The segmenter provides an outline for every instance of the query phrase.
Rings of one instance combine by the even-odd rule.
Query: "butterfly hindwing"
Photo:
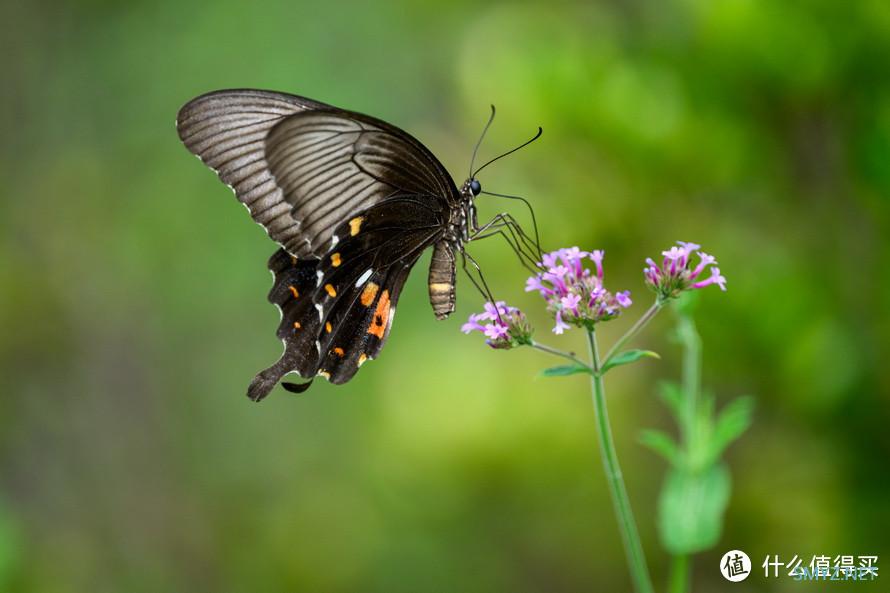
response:
[[[347,382],[365,361],[376,357],[387,338],[399,295],[410,270],[425,248],[437,240],[441,233],[443,212],[413,196],[402,196],[376,205],[346,221],[335,229],[329,250],[321,259],[297,259],[280,250],[270,259],[269,266],[275,277],[275,283],[268,298],[283,311],[278,333],[285,345],[285,352],[275,364],[257,375],[247,392],[254,400],[263,398],[286,373],[296,372],[306,380],[321,374],[335,384]]]
[[[399,295],[410,270],[410,265],[397,263],[382,271],[371,275],[366,282],[356,289],[350,300],[341,302],[333,311],[327,322],[332,330],[320,340],[322,354],[318,374],[325,376],[331,383],[342,384],[350,380],[364,362],[376,358],[387,338],[391,327]]]
[[[325,291],[321,294],[325,321],[320,343],[321,362],[319,372],[333,383],[343,383],[349,380],[365,361],[376,357],[388,336],[398,298],[410,270],[425,248],[441,234],[443,213],[414,196],[399,196],[377,205],[348,221],[336,229],[330,250],[322,260],[319,269]],[[329,288],[338,294],[336,299],[330,299]]]
[[[285,345],[285,351],[277,362],[257,375],[248,387],[248,396],[255,401],[264,398],[287,373],[296,372],[302,377],[314,377],[318,364],[319,352],[316,344],[321,324],[312,294],[317,288],[317,270],[320,260],[314,259],[299,260],[280,248],[269,260],[268,265],[273,274],[274,283],[267,299],[279,308],[281,319],[277,334]]]

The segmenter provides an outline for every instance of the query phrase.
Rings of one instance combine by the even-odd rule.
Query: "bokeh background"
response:
[[[599,460],[587,383],[581,378],[538,379],[535,371],[553,362],[532,351],[498,352],[457,330],[482,302],[463,278],[457,313],[448,322],[435,322],[425,295],[425,257],[407,285],[388,347],[347,386],[319,385],[300,398],[279,390],[258,406],[243,395],[251,377],[278,357],[277,312],[265,299],[271,280],[264,263],[275,248],[223,185],[179,144],[173,125],[177,108],[195,95],[223,87],[256,87],[289,91],[381,117],[417,135],[461,181],[491,102],[499,109],[481,156],[491,156],[545,128],[542,140],[483,172],[486,189],[528,196],[536,208],[545,245],[606,249],[608,285],[633,290],[639,314],[649,298],[641,281],[642,260],[680,239],[697,242],[719,257],[730,291],[702,293],[699,322],[705,345],[705,383],[722,402],[744,393],[757,397],[756,424],[728,453],[735,484],[720,545],[696,559],[696,591],[726,590],[716,565],[726,549],[743,548],[758,566],[766,555],[877,554],[883,571],[890,560],[890,379],[888,374],[890,218],[890,5],[884,0],[794,2],[769,0],[512,3],[222,1],[36,2],[1,4],[0,179],[0,590],[14,592],[525,592],[628,591],[630,586]],[[665,464],[636,442],[641,427],[673,428],[655,395],[655,382],[677,377],[678,348],[666,338],[672,318],[664,314],[637,342],[664,356],[610,374],[610,402],[618,449],[656,584],[664,583],[669,565],[654,528],[654,511]],[[504,243],[472,245],[498,295],[526,308],[546,340],[550,323],[536,299],[522,292],[525,275]],[[758,572],[737,591],[815,590],[818,586],[765,578]],[[607,341],[629,326],[633,313],[604,329]],[[485,197],[480,208],[491,213],[516,205]],[[583,337],[572,334],[550,343],[581,350]],[[841,588],[882,591],[881,583]]]

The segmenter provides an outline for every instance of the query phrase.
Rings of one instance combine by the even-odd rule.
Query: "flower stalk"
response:
[[[636,593],[654,593],[639,535],[624,482],[612,436],[608,415],[604,383],[596,338],[594,329],[588,332],[588,341],[594,374],[592,378],[593,402],[596,418],[597,430],[603,465],[626,555]]]
[[[689,589],[690,575],[689,567],[690,563],[689,555],[685,554],[673,555],[669,584],[668,589],[669,593],[687,593]]]
[[[646,326],[651,321],[664,305],[665,301],[657,298],[654,304],[643,314],[625,334],[621,336],[618,340],[607,353],[603,361],[603,365],[607,365],[622,348]]]
[[[533,328],[523,312],[501,301],[485,304],[484,312],[471,315],[461,329],[468,334],[477,331],[483,334],[489,347],[502,350],[525,346],[568,360],[573,364],[547,368],[541,374],[547,378],[583,373],[591,376],[592,400],[603,466],[635,593],[650,593],[654,591],[619,463],[608,416],[604,379],[608,370],[646,358],[659,358],[656,352],[638,349],[624,350],[625,346],[640,333],[665,306],[687,292],[714,285],[725,291],[726,283],[713,256],[700,251],[700,245],[680,241],[663,252],[660,265],[649,257],[643,272],[645,283],[655,294],[655,301],[601,359],[595,331],[597,325],[617,318],[632,305],[629,291],[612,292],[604,286],[603,250],[582,251],[577,247],[565,248],[542,255],[537,272],[526,281],[526,291],[539,293],[555,323],[552,332],[559,335],[574,327],[584,330],[588,338],[590,363],[583,361],[570,352],[566,352],[533,340]],[[698,434],[697,422],[700,381],[701,347],[692,318],[683,315],[677,330],[685,347],[683,369],[683,389],[687,396],[680,413],[685,447],[683,458],[691,458],[697,444],[707,438],[705,430]],[[691,561],[688,547],[667,546],[674,554],[669,589],[670,593],[687,593],[690,581]],[[670,442],[669,437],[656,435],[649,442],[658,445],[655,449],[663,453]],[[678,447],[674,446],[666,454],[669,459],[677,458]],[[685,522],[691,514],[684,512],[679,514]]]
[[[533,340],[529,345],[534,348],[543,352],[567,359],[578,365],[587,369],[591,374],[595,371],[586,363],[572,354],[570,353],[559,350]]]
[[[684,409],[684,417],[686,444],[689,451],[694,451],[697,447],[696,420],[701,378],[701,340],[691,317],[682,313],[678,315],[677,331],[684,350],[682,360],[681,381],[685,396]]]

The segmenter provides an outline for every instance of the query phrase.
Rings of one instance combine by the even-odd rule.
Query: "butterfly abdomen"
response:
[[[430,301],[437,319],[445,319],[455,310],[455,283],[456,275],[454,250],[450,242],[446,240],[441,240],[435,244],[430,266],[428,284]]]

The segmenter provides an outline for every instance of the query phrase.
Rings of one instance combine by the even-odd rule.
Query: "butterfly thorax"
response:
[[[463,184],[460,189],[461,232],[462,242],[468,242],[473,231],[478,228],[477,214],[474,202],[475,198],[481,191],[481,184],[473,178],[469,178]]]

